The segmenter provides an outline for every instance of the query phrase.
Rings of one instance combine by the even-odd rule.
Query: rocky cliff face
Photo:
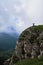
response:
[[[12,55],[11,59],[12,58],[9,65],[12,65],[13,62],[15,63],[14,61],[16,61],[17,62],[18,60],[21,60],[21,59],[26,59],[26,58],[35,58],[35,57],[40,58],[41,56],[43,56],[43,25],[42,26],[34,26],[27,29],[21,33],[20,37],[19,38],[16,44],[16,47],[15,47],[15,54]],[[12,60],[13,60],[13,61]],[[12,61],[12,62],[11,62]],[[5,65],[5,64],[4,64]]]

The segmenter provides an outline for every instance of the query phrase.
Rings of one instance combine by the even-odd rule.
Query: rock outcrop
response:
[[[9,64],[7,65],[12,65],[13,62],[14,61],[15,64],[19,59],[21,62],[22,59],[31,58],[36,58],[34,57],[41,58],[39,57],[43,56],[43,28],[42,28],[39,26],[33,26],[35,27],[31,27],[22,32],[16,44],[15,50],[15,54],[13,54],[12,59],[11,59]],[[8,62],[7,60],[6,62]],[[5,64],[4,63],[4,65],[5,65]],[[12,60],[13,60],[13,61],[12,61]]]

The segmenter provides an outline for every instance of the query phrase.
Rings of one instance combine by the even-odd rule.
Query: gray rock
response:
[[[40,51],[40,50],[39,46],[35,44],[36,45],[33,45],[31,54],[32,58],[37,57],[39,55]]]

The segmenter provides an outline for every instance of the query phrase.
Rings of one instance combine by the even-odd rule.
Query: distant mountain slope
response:
[[[10,33],[12,34],[4,33],[0,33],[0,50],[8,50],[16,47],[15,46],[15,45],[18,38],[18,34],[16,33]]]

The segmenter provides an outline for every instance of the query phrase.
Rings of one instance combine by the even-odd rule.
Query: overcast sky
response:
[[[13,30],[13,28],[17,30],[17,32],[21,32],[25,29],[32,25],[32,23],[35,23],[36,25],[41,24],[43,25],[43,0],[0,0],[0,32],[4,31],[8,31],[11,29],[8,29],[12,27]]]

